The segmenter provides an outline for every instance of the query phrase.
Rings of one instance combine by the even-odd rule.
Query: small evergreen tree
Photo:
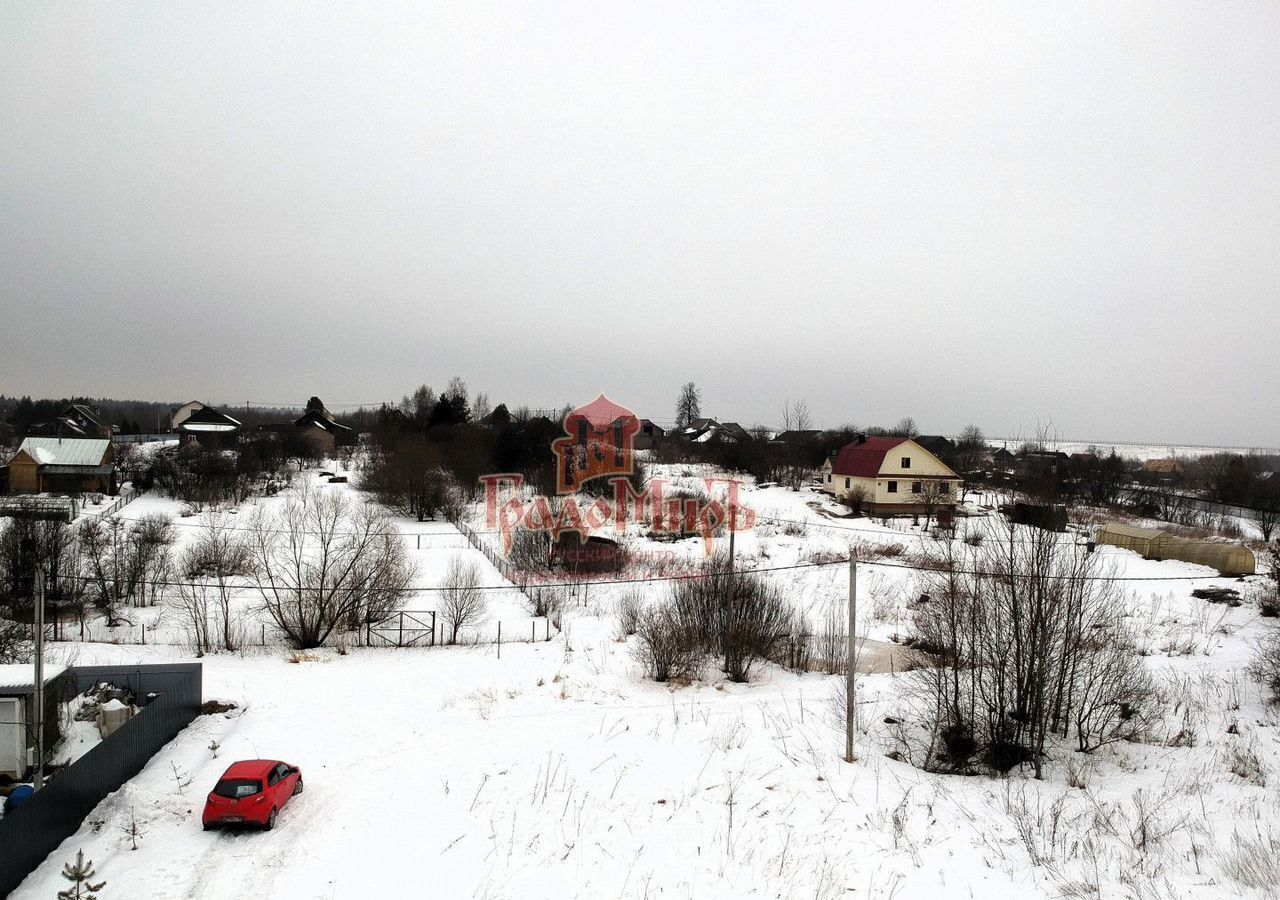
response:
[[[74,863],[64,864],[62,875],[67,880],[73,883],[71,887],[58,893],[58,900],[96,900],[98,894],[105,886],[105,881],[94,884],[89,880],[95,876],[94,868],[91,860],[85,860],[83,850],[79,850]]]

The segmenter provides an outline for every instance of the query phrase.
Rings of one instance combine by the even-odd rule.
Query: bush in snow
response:
[[[687,633],[669,604],[657,604],[642,610],[637,621],[637,656],[645,667],[649,676],[660,683],[679,677],[689,677],[695,672],[698,655],[694,647],[690,646]]]
[[[619,630],[622,636],[630,636],[637,633],[643,608],[642,595],[638,590],[629,590],[621,596],[616,607]]]
[[[791,632],[792,609],[776,588],[767,583],[759,574],[732,569],[727,554],[716,554],[697,575],[677,581],[672,592],[671,608],[686,645],[703,653],[722,657],[724,671],[731,681],[743,682],[748,680],[753,666],[760,660],[773,657]]]
[[[1271,692],[1273,702],[1280,702],[1280,625],[1272,624],[1257,642],[1255,648],[1249,671],[1252,676],[1259,681]]]
[[[925,757],[926,768],[967,771],[976,761],[1000,772],[1029,762],[1039,778],[1049,736],[1074,737],[1077,749],[1087,752],[1109,743],[1141,737],[1155,718],[1154,690],[1143,663],[1133,651],[1123,624],[1123,595],[1099,557],[1059,541],[1052,532],[1025,528],[1006,540],[993,540],[976,547],[949,543],[933,561],[923,589],[929,598],[914,609],[917,644],[938,655],[938,666],[920,670],[916,682],[923,690],[922,712],[931,738]]]

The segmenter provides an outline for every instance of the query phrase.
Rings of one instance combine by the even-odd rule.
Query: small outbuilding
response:
[[[25,778],[34,760],[36,711],[34,666],[28,664],[0,664],[0,773],[15,779]],[[51,750],[61,738],[60,723],[60,706],[75,696],[75,681],[64,667],[47,665],[44,669],[44,747]]]
[[[51,493],[74,494],[92,492],[107,494],[115,494],[114,449],[111,440],[95,438],[27,437],[9,462],[9,490],[13,493]]]
[[[324,456],[332,456],[338,447],[350,446],[356,443],[357,435],[351,428],[338,422],[327,409],[322,407],[308,409],[294,424],[301,438],[317,453]]]

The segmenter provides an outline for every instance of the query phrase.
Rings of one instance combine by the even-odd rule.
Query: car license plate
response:
[[[241,823],[244,821],[243,817],[237,816],[227,816],[222,819],[223,822],[232,824]]]

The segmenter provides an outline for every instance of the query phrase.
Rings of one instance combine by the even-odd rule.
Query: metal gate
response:
[[[378,623],[370,623],[366,630],[366,644],[371,647],[383,646],[402,647],[425,646],[436,646],[436,611],[401,611],[391,617]]]

